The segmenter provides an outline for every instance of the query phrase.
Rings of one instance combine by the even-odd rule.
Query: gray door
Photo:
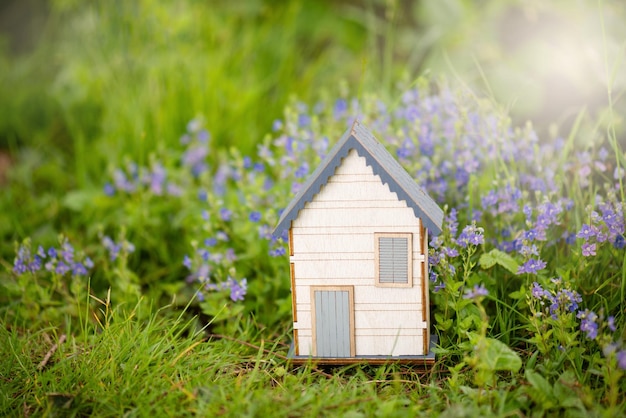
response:
[[[350,299],[349,290],[314,290],[315,303],[315,321],[316,355],[319,357],[351,357],[351,351]]]

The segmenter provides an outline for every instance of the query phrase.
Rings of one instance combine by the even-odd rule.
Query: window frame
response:
[[[413,233],[374,233],[374,248],[375,270],[375,286],[380,287],[392,287],[409,288],[413,287]],[[407,241],[407,281],[398,283],[399,282],[380,282],[380,238],[405,238]]]

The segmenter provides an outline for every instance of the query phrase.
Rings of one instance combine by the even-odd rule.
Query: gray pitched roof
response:
[[[422,221],[432,234],[437,235],[441,232],[443,213],[441,209],[414,180],[398,162],[373,135],[367,128],[355,121],[351,128],[347,130],[339,141],[331,150],[303,185],[295,197],[284,210],[273,233],[277,236],[290,227],[292,221],[297,218],[299,212],[321,189],[335,172],[336,168],[341,164],[341,160],[347,156],[350,150],[355,149],[360,157],[364,157],[367,163],[382,180],[384,184],[388,184],[391,191],[396,193],[399,199],[404,200],[407,204]]]

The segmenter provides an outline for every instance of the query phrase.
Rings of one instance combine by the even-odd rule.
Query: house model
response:
[[[392,360],[430,364],[434,363],[434,354],[430,352],[428,266],[428,232],[440,234],[443,212],[438,206],[364,126],[356,121],[318,166],[283,212],[274,231],[277,237],[288,229],[293,316],[293,344],[290,356],[296,363],[313,360],[320,363],[337,364],[356,362],[380,363]]]

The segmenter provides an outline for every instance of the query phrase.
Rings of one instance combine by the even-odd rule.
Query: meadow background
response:
[[[621,1],[415,1],[151,1],[12,0],[0,6],[0,414],[66,416],[317,415],[400,416],[426,414],[448,416],[618,416],[626,414],[625,370],[626,258],[624,232],[625,131],[624,126],[626,7]],[[434,369],[401,366],[293,367],[286,361],[292,317],[284,242],[270,235],[279,213],[324,154],[358,116],[446,211],[444,233],[430,244],[433,332],[440,337]]]

